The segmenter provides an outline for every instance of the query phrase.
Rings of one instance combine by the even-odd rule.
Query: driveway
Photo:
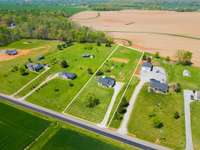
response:
[[[142,79],[136,87],[132,95],[130,100],[129,105],[127,108],[127,112],[125,114],[121,123],[120,127],[117,132],[121,134],[126,134],[128,133],[128,129],[127,129],[130,116],[131,116],[132,111],[134,107],[134,105],[136,101],[137,97],[140,92],[140,91],[145,83],[144,79],[143,81]]]
[[[105,128],[109,120],[109,117],[115,102],[118,94],[119,94],[120,91],[123,86],[123,83],[117,82],[115,86],[114,87],[114,93],[112,97],[111,101],[109,105],[106,113],[103,120],[99,125],[101,127]]]
[[[158,80],[163,83],[166,83],[167,81],[167,76],[165,71],[162,67],[154,66],[153,71],[149,72],[150,71],[141,70],[141,80],[145,80],[143,81],[148,82],[151,80],[149,79],[154,79]]]
[[[184,103],[185,119],[185,125],[186,141],[186,150],[191,150],[195,149],[193,147],[192,136],[191,125],[191,121],[190,106],[190,102],[192,101],[191,99],[191,95],[194,93],[190,90],[184,90]]]

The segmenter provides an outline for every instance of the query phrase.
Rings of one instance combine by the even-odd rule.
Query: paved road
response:
[[[128,108],[127,107],[127,111],[124,116],[119,129],[118,128],[118,133],[123,134],[128,134],[128,128],[127,130],[128,126],[128,123],[131,116],[132,111],[134,107],[134,105],[136,101],[137,97],[140,92],[140,91],[145,83],[145,81],[141,80],[136,87],[131,97]]]
[[[47,109],[42,107],[25,101],[21,101],[17,99],[10,96],[4,95],[5,94],[0,94],[0,97],[2,101],[8,101],[12,103],[26,108],[40,113],[47,116],[52,117],[56,119],[61,120],[67,123],[69,123],[78,127],[80,127],[94,132],[101,135],[117,140],[121,142],[126,143],[133,146],[137,147],[141,149],[148,150],[168,150],[170,149],[159,145],[158,145],[142,140],[136,138],[123,135],[121,135],[115,132],[108,129],[98,127],[98,126],[84,122],[80,120],[68,115],[64,115],[60,113]]]
[[[106,113],[103,120],[100,124],[99,126],[105,128],[106,127],[109,120],[110,115],[114,105],[117,97],[120,91],[123,86],[123,83],[117,82],[114,88],[114,93],[112,97],[111,101],[109,105]]]
[[[185,119],[185,125],[186,141],[186,150],[191,150],[195,149],[193,147],[192,137],[191,124],[191,120],[190,109],[191,95],[194,93],[190,90],[184,90],[184,103]]]

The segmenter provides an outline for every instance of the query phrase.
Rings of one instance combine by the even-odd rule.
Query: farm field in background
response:
[[[193,61],[196,66],[200,66],[199,54],[200,44],[200,39],[199,37],[200,33],[198,29],[200,25],[199,16],[200,18],[200,12],[181,12],[169,11],[147,10],[123,10],[121,11],[100,11],[98,17],[96,17],[98,12],[94,11],[87,11],[78,13],[71,17],[72,20],[82,25],[87,26],[100,31],[104,31],[116,39],[117,42],[120,43],[128,40],[132,43],[132,47],[140,49],[151,53],[160,52],[161,55],[165,56],[169,56],[175,58],[176,51],[180,49],[185,49],[193,52]],[[184,19],[187,18],[187,21]]]

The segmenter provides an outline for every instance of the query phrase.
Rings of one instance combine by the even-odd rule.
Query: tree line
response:
[[[19,12],[11,11],[3,11],[1,12],[0,13],[0,46],[2,46],[23,38],[41,39],[50,40],[58,40],[67,41],[80,42],[82,43],[87,42],[92,43],[96,42],[107,43],[105,42],[112,40],[106,36],[103,32],[95,31],[87,27],[83,27],[76,24],[67,18],[67,14],[63,12],[31,12],[17,11]],[[11,28],[9,27],[14,24],[15,26]]]

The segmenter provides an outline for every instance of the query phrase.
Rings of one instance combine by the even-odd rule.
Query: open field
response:
[[[32,95],[28,97],[28,101],[58,111],[63,111],[64,109],[76,94],[88,80],[91,76],[92,75],[88,73],[88,68],[92,69],[93,74],[97,69],[103,62],[113,50],[114,47],[110,48],[108,48],[103,45],[99,47],[94,44],[75,44],[75,45],[63,50],[58,53],[54,54],[48,56],[44,61],[49,64],[52,60],[56,60],[57,64],[52,66],[51,72],[44,76],[46,76],[51,73],[56,73],[62,71],[76,73],[78,77],[74,80],[70,81],[71,80],[55,79],[46,84],[37,91]],[[60,61],[62,60],[66,60],[69,66],[69,67],[65,68],[61,68],[60,65]],[[83,53],[89,53],[95,55],[95,58],[82,58]],[[34,83],[24,90],[20,95],[23,95],[29,91],[30,91],[33,85],[35,86],[35,83]],[[88,47],[92,47],[92,49],[88,49]],[[37,81],[36,84],[38,84]],[[43,78],[45,77],[40,77]]]
[[[182,93],[177,94],[175,93],[171,93],[167,95],[149,93],[147,89],[147,86],[145,86],[140,93],[137,99],[134,109],[130,118],[129,124],[128,127],[129,133],[136,137],[151,141],[160,144],[176,149],[184,149],[185,144],[184,125],[183,99],[182,94]],[[159,128],[155,128],[154,125],[154,121],[157,121],[155,120],[159,120],[163,123],[163,127]],[[180,116],[180,118],[175,120],[174,115],[175,112],[179,112]]]
[[[169,56],[174,58],[175,53],[179,49],[184,49],[192,51],[194,55],[193,59],[194,65],[200,66],[200,60],[198,59],[200,56],[200,36],[199,38],[200,32],[198,29],[200,25],[199,16],[200,18],[200,12],[184,12],[162,11],[140,10],[125,10],[123,11],[116,11],[100,12],[100,15],[97,17],[93,17],[98,13],[94,11],[88,11],[82,12],[71,17],[72,20],[83,25],[91,27],[98,30],[104,31],[115,38],[122,39],[126,39],[131,41],[134,48],[138,48],[152,53],[159,51],[163,56]],[[83,19],[85,18],[92,18],[90,19]]]
[[[112,97],[114,90],[108,88],[102,87],[98,85],[97,81],[99,77],[94,77],[87,86],[80,94],[75,100],[75,101],[69,108],[66,112],[79,117],[96,123],[100,123],[104,117],[105,114]],[[100,70],[102,71],[105,76],[112,77],[118,82],[127,83],[130,79],[139,60],[141,56],[140,52],[129,49],[123,47],[119,47],[118,49],[111,57],[103,66]],[[91,97],[95,98],[100,100],[100,104],[99,104],[93,108],[88,107],[88,102]],[[121,60],[128,60],[128,62],[126,63],[120,61],[120,62],[113,61],[113,58],[117,58]]]
[[[37,74],[32,72],[29,72],[29,74],[24,76],[21,75],[19,69],[20,67],[24,67],[24,66],[28,61],[29,57],[30,58],[33,60],[34,60],[40,55],[46,55],[55,51],[56,49],[56,47],[59,42],[55,41],[32,40],[20,40],[22,41],[18,41],[11,44],[6,47],[0,47],[0,49],[9,49],[14,48],[18,50],[19,51],[23,50],[24,51],[28,51],[30,52],[26,54],[28,55],[24,55],[5,61],[1,61],[0,64],[0,71],[1,69],[0,76],[0,83],[1,81],[0,87],[0,91],[7,94],[11,94],[15,92],[32,79],[37,76]]]
[[[37,117],[29,114],[17,109],[2,103],[0,103],[0,149],[9,149],[16,150],[23,149],[27,146],[37,137],[49,126],[49,121],[44,120]]]
[[[72,150],[81,149],[87,149],[104,150],[121,150],[123,149],[119,146],[117,146],[107,143],[108,142],[99,141],[98,139],[92,138],[81,133],[76,132],[72,130],[66,129],[60,129],[62,130],[58,131],[56,135],[50,140],[48,142],[43,148],[45,150],[45,149],[52,150],[56,150],[61,148],[62,146],[62,149]],[[78,142],[79,144],[76,143]]]
[[[13,106],[12,104],[2,101],[0,104],[0,131],[1,129],[0,136],[0,149],[13,149],[11,150],[25,149],[26,148],[30,150],[47,149],[58,149],[56,148],[63,149],[76,149],[80,147],[88,148],[97,146],[98,144],[100,149],[101,148],[108,150],[117,149],[135,150],[135,148],[126,144],[122,143],[116,141],[83,129],[72,126],[51,118],[44,117],[37,113],[31,112],[26,109],[19,107]],[[78,141],[80,144],[76,145]]]
[[[200,141],[199,143],[200,139],[200,103],[198,102],[192,102],[190,106],[191,106],[191,116],[192,130],[192,134],[194,149],[196,150],[200,149]]]

